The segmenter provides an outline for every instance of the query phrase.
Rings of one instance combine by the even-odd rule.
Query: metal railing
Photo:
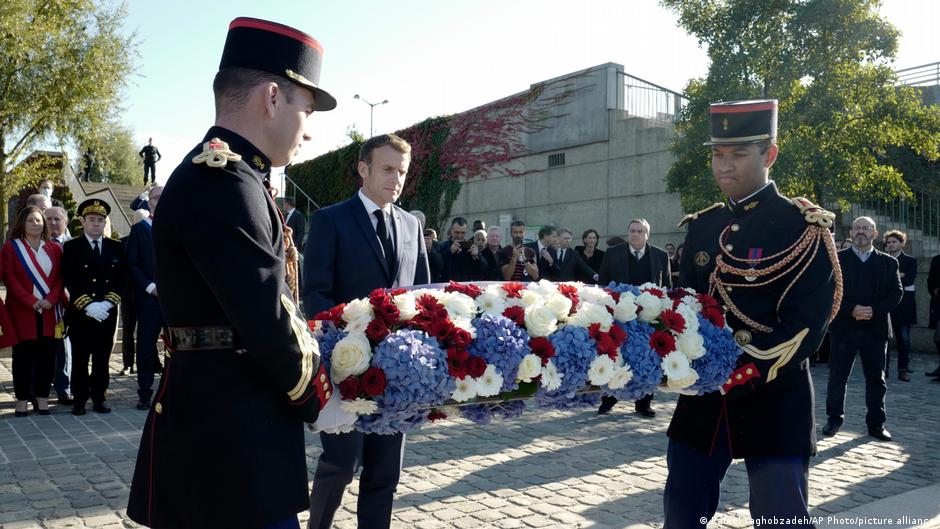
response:
[[[940,193],[918,186],[912,186],[913,196],[907,199],[901,198],[889,201],[879,200],[864,200],[859,202],[858,206],[863,210],[872,212],[876,215],[905,226],[907,230],[920,230],[922,237],[940,238]]]
[[[617,72],[624,77],[622,85],[623,91],[623,108],[629,115],[667,122],[674,122],[682,109],[689,101],[686,97],[677,92],[623,72]]]
[[[909,86],[925,86],[940,85],[940,61],[932,63],[898,70],[895,72],[900,83]]]
[[[305,216],[309,219],[312,212],[310,207],[313,207],[313,211],[320,209],[320,207],[309,194],[304,191],[285,171],[283,175],[285,184],[285,196],[289,196],[293,197],[296,203],[297,199],[298,193],[305,199],[304,210]]]

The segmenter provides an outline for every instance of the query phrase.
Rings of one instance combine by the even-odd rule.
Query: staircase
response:
[[[909,199],[898,199],[891,201],[869,200],[853,205],[847,214],[843,216],[843,223],[846,227],[851,225],[852,220],[861,216],[871,217],[875,222],[881,237],[889,230],[895,229],[905,232],[908,237],[906,253],[915,257],[931,257],[940,253],[940,193],[912,185],[914,196]]]

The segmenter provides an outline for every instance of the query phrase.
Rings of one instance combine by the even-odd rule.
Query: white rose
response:
[[[633,373],[631,369],[628,365],[624,365],[616,370],[608,383],[608,387],[611,389],[617,390],[626,386],[633,378]]]
[[[624,322],[634,321],[637,317],[637,306],[635,302],[636,298],[632,293],[625,292],[622,293],[618,302],[614,308],[614,318],[619,321]]]
[[[642,310],[639,312],[638,316],[641,321],[649,322],[655,320],[661,313],[663,309],[662,300],[658,297],[648,292],[643,292],[637,297],[635,302]]]
[[[364,333],[352,333],[337,342],[333,350],[330,362],[331,378],[338,383],[350,376],[361,374],[368,369],[372,355],[370,344]]]
[[[699,300],[695,296],[687,295],[681,299],[682,305],[688,305],[696,314],[702,310],[702,306]]]
[[[612,303],[612,299],[608,293],[599,287],[593,286],[585,286],[579,289],[578,294],[579,300],[582,302],[586,302],[600,304],[604,304],[609,299]]]
[[[611,358],[606,355],[600,355],[593,360],[588,372],[588,378],[591,384],[598,386],[602,386],[609,383],[612,377],[618,369]]]
[[[674,379],[667,379],[667,387],[669,391],[685,393],[683,390],[696,382],[699,378],[698,373],[690,367],[685,377]],[[694,394],[693,392],[688,394]]]
[[[591,324],[599,324],[601,332],[608,332],[613,324],[613,316],[610,314],[605,306],[586,302],[581,302],[578,309],[568,320],[568,324],[580,327],[588,328]]]
[[[482,312],[497,315],[502,315],[506,308],[506,303],[503,298],[499,294],[492,292],[489,288],[483,294],[477,297],[475,301],[478,307]]]
[[[554,312],[558,320],[562,321],[566,319],[570,312],[572,303],[570,299],[560,294],[556,293],[546,298],[545,305]]]
[[[683,303],[675,310],[685,319],[685,332],[698,332],[700,325],[697,317],[698,311],[691,306]]]
[[[496,369],[494,365],[490,364],[482,375],[476,379],[477,389],[477,394],[482,397],[489,397],[499,395],[504,381],[502,376]]]
[[[394,297],[393,301],[399,311],[401,321],[409,321],[415,317],[418,313],[416,306],[416,299],[413,293],[409,292],[405,292]]]
[[[532,291],[543,297],[547,297],[553,294],[557,294],[559,292],[557,286],[553,282],[543,279],[534,283],[529,283],[527,286],[527,290]]]
[[[519,365],[517,372],[517,380],[523,382],[531,382],[531,380],[541,374],[541,358],[534,354],[526,354],[523,358]]]
[[[456,390],[452,393],[451,398],[457,402],[464,402],[476,397],[478,393],[478,386],[476,380],[469,376],[465,376],[465,377],[456,381]]]
[[[346,304],[343,311],[342,318],[347,324],[355,322],[360,323],[364,321],[366,325],[373,319],[374,315],[373,309],[368,299],[355,299]]]
[[[549,335],[557,329],[558,320],[555,314],[551,309],[544,305],[540,304],[525,309],[525,320],[526,328],[530,336],[535,337],[544,337]]]
[[[521,302],[524,307],[528,308],[541,303],[543,298],[537,292],[530,290],[522,290],[520,294],[521,294]]]
[[[542,366],[541,377],[541,385],[548,391],[555,391],[560,387],[563,378],[563,374],[559,372],[553,362],[549,361],[546,365]]]
[[[707,351],[704,345],[704,338],[698,332],[687,330],[678,337],[676,346],[678,350],[684,354],[690,361],[697,359],[705,355]]]
[[[673,351],[665,356],[662,360],[661,365],[663,372],[669,380],[680,380],[685,378],[690,375],[691,367],[689,360],[684,354],[678,351]]]

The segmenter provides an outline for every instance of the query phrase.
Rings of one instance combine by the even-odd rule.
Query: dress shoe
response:
[[[901,371],[898,376],[899,381],[910,382],[911,380],[910,375],[905,371]]]
[[[111,406],[106,402],[102,402],[98,403],[93,403],[93,410],[98,413],[105,414],[111,412]]]
[[[597,415],[605,415],[609,414],[613,407],[617,402],[616,398],[606,396],[602,398],[600,407],[598,408]]]
[[[81,416],[86,414],[86,408],[84,404],[74,404],[73,408],[71,413],[76,416]]]
[[[127,376],[129,372],[130,368],[126,367],[124,367],[119,371],[119,375],[123,376]]]
[[[938,368],[930,372],[925,372],[925,375],[931,377],[936,377],[940,376],[940,368]]]
[[[824,436],[830,437],[834,436],[838,432],[842,425],[836,423],[832,421],[828,421],[823,428],[822,432]]]
[[[49,403],[48,398],[37,398],[36,412],[40,415],[49,415],[52,413],[49,409]]]
[[[932,382],[940,382],[940,376],[937,377],[933,379],[932,378]]]
[[[67,405],[73,404],[74,403],[74,399],[70,396],[67,394],[63,394],[59,396],[57,400],[58,404]]]
[[[136,405],[136,409],[139,410],[148,410],[150,407],[150,399],[148,398],[140,398],[137,403]]]
[[[636,414],[637,414],[643,417],[650,418],[654,418],[656,415],[655,411],[648,407],[646,408],[640,408],[635,410]]]
[[[892,436],[888,431],[882,427],[876,427],[872,428],[869,428],[868,432],[870,436],[874,437],[882,441],[892,441]]]

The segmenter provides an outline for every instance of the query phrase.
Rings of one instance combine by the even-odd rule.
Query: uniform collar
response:
[[[230,150],[240,155],[243,161],[265,180],[271,172],[271,163],[270,159],[249,141],[238,134],[228,129],[218,126],[214,126],[209,129],[202,142],[206,142],[214,138],[217,138],[227,143]]]
[[[772,196],[779,195],[775,183],[771,180],[763,187],[742,200],[736,202],[732,199],[728,198],[727,202],[731,212],[734,217],[740,217],[748,213],[758,206],[761,200],[769,199]]]

